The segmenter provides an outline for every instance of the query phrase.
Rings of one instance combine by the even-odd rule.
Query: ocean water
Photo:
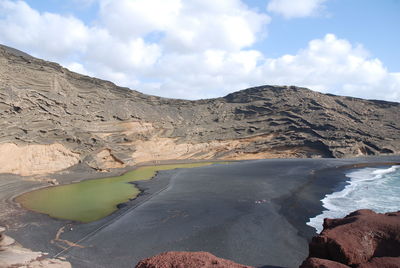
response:
[[[323,218],[334,218],[343,217],[355,210],[362,209],[371,209],[380,213],[400,210],[400,166],[392,166],[388,168],[366,168],[360,169],[350,172],[346,175],[349,179],[343,190],[326,195],[324,199],[321,200],[325,209],[320,215],[310,219],[307,224],[315,228],[319,234],[322,230]]]

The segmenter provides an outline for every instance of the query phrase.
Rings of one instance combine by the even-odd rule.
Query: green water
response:
[[[16,201],[26,208],[38,212],[50,215],[52,217],[63,219],[72,220],[86,223],[98,220],[110,214],[116,210],[119,203],[127,202],[130,198],[134,198],[140,193],[139,189],[129,182],[149,179],[156,175],[157,171],[174,169],[179,168],[190,168],[204,166],[213,164],[216,162],[205,162],[201,163],[181,164],[169,165],[149,166],[141,167],[117,177],[113,177],[83,181],[78,183],[53,187],[45,188],[26,193],[16,198]]]

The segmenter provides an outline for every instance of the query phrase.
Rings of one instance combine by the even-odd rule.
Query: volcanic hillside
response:
[[[0,173],[14,173],[22,175],[42,174],[61,170],[82,162],[95,169],[104,170],[150,161],[185,159],[249,159],[283,157],[343,157],[384,154],[395,154],[400,152],[400,104],[374,100],[368,100],[317,93],[308,89],[291,86],[263,86],[239,91],[220,98],[194,101],[170,99],[146,95],[130,89],[119,87],[110,82],[74,73],[55,63],[37,59],[17,50],[0,45],[0,164]]]

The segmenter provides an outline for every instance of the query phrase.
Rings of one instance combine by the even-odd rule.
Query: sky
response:
[[[400,55],[398,47],[400,43],[400,0],[173,0],[0,0],[0,43],[23,51],[40,58],[56,62],[73,71],[111,81],[117,84],[148,94],[174,98],[194,99],[220,97],[232,92],[254,86],[267,85],[292,85],[305,87],[325,93],[400,102]]]

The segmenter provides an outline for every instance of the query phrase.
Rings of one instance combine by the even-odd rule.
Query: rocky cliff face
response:
[[[94,168],[101,170],[135,164],[140,162],[177,159],[247,159],[281,157],[343,157],[364,155],[400,153],[400,104],[321,94],[304,88],[280,86],[264,86],[239,91],[221,98],[193,101],[170,99],[146,95],[136,91],[119,87],[110,82],[73,73],[57,64],[34,58],[26,54],[0,45],[0,153],[2,165],[0,173],[10,172],[26,175],[57,171],[82,161]],[[13,153],[11,160],[7,155],[10,149]],[[38,160],[38,150],[42,152]]]

